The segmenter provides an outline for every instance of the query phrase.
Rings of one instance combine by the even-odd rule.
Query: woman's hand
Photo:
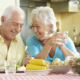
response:
[[[29,55],[26,55],[24,59],[24,65],[25,65],[29,64],[29,60],[34,58]]]
[[[44,46],[48,40],[53,36],[53,34],[49,34],[51,35],[48,35],[44,38],[40,40]]]
[[[50,39],[49,37],[48,41],[45,43],[51,46],[56,46],[60,47],[64,45],[62,44],[65,43],[65,40],[63,40],[67,38],[65,37],[64,37],[63,33],[57,33],[53,34],[53,35]]]

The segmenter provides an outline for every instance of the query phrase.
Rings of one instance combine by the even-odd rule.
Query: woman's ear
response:
[[[51,31],[53,27],[53,24],[49,24],[49,31]]]

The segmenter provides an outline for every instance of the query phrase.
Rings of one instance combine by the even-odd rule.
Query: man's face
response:
[[[11,40],[15,38],[16,36],[21,30],[24,23],[24,15],[21,14],[17,12],[14,12],[11,17],[11,18],[6,21],[6,19],[5,21],[6,17],[3,17],[4,21],[3,19],[2,24],[3,28],[2,26],[3,30],[2,28],[3,31],[2,34],[3,32],[2,36],[7,39]]]

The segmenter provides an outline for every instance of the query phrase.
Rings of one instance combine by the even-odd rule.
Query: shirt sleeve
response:
[[[31,57],[35,57],[40,51],[39,49],[39,45],[37,44],[39,44],[37,40],[31,37],[30,37],[26,40],[26,44],[28,48],[27,49],[29,53],[29,54]]]
[[[74,53],[79,55],[79,54],[76,49],[74,44],[70,37],[69,36],[68,41],[69,42],[65,43],[65,45],[68,49]]]

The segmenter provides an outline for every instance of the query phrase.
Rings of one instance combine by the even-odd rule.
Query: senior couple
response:
[[[55,58],[60,58],[62,61],[65,60],[65,57],[70,56],[78,56],[79,54],[76,50],[74,45],[71,39],[70,38],[69,36],[68,39],[67,43],[64,43],[66,42],[61,40],[61,39],[65,39],[64,35],[61,33],[55,33],[57,29],[56,28],[56,20],[53,10],[49,7],[38,7],[32,11],[31,15],[32,23],[32,29],[35,34],[36,35],[31,36],[28,38],[27,38],[26,42],[26,46],[28,47],[27,49],[29,53],[29,55],[26,55],[25,48],[25,46],[20,36],[21,35],[18,35],[21,30],[23,25],[24,25],[25,15],[24,11],[21,8],[13,6],[9,6],[8,9],[7,7],[1,17],[0,35],[0,69],[4,69],[4,61],[6,60],[10,61],[11,60],[15,60],[17,61],[17,65],[22,66],[22,65],[26,65],[28,64],[30,59],[33,57],[37,59],[43,59],[50,62],[53,62]]]

